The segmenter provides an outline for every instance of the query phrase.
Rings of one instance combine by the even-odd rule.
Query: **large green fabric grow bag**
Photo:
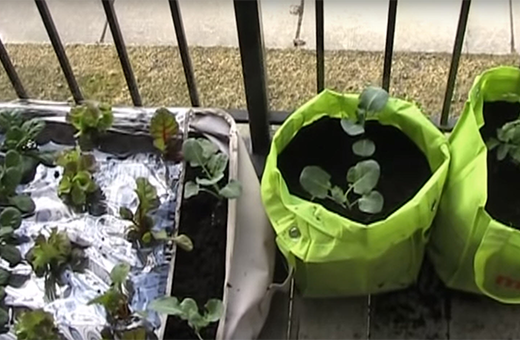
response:
[[[312,123],[325,116],[337,118],[354,117],[359,95],[350,94],[344,95],[326,90],[293,113],[275,133],[267,160],[261,185],[262,198],[269,218],[276,233],[276,243],[294,271],[297,286],[304,296],[315,297],[360,295],[404,288],[415,281],[422,262],[425,245],[429,237],[429,229],[435,214],[447,174],[450,156],[447,140],[413,104],[398,99],[390,98],[384,110],[376,118],[381,124],[395,126],[410,138],[426,156],[432,175],[414,197],[387,218],[367,225],[352,221],[326,209],[322,205],[302,199],[290,193],[277,165],[277,157],[301,128]]]
[[[487,198],[487,149],[478,129],[484,125],[483,110],[484,102],[502,101],[513,102],[520,102],[520,69],[512,67],[498,67],[486,71],[476,78],[463,111],[449,139],[452,159],[445,189],[433,230],[428,253],[439,275],[446,285],[452,288],[477,293],[483,293],[499,301],[507,303],[520,303],[520,232],[493,219],[485,210]]]

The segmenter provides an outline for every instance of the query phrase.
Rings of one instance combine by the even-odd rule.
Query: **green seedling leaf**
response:
[[[314,197],[323,199],[327,197],[328,193],[332,186],[330,181],[331,177],[328,173],[321,168],[317,166],[306,166],[302,171],[300,175],[300,183],[304,190],[306,190],[314,199]]]
[[[3,300],[4,299],[6,295],[5,291],[5,287],[0,286],[0,300]]]
[[[359,199],[358,203],[358,207],[360,211],[371,214],[375,214],[381,212],[384,204],[384,199],[382,195],[377,191],[372,191],[367,194],[365,194]]]
[[[368,113],[376,113],[383,110],[387,103],[389,98],[389,94],[383,89],[378,87],[370,86],[363,90],[359,97],[359,101],[358,106],[359,108],[364,110]]]
[[[76,206],[81,206],[85,205],[86,201],[86,194],[78,184],[73,183],[72,185],[70,194],[71,194],[72,203]]]
[[[146,334],[146,329],[143,327],[139,327],[129,330],[125,330],[121,332],[120,333],[120,340],[140,340],[147,339]]]
[[[92,180],[91,175],[89,172],[85,171],[80,171],[74,176],[73,181],[74,185],[80,188],[82,190],[80,191],[89,192],[91,188],[91,186]]]
[[[25,133],[24,132],[20,127],[14,126],[13,126],[6,132],[5,137],[5,146],[9,149],[17,149],[22,146],[26,143]]]
[[[354,167],[350,168],[347,174],[347,181],[353,185],[353,191],[357,194],[362,195],[370,193],[376,186],[378,182],[380,175],[380,166],[376,161],[372,160],[368,160],[357,163]]]
[[[218,147],[210,141],[204,138],[197,138],[196,140],[202,148],[203,152],[203,158],[207,161],[215,154],[219,151]]]
[[[95,158],[95,156],[91,154],[82,154],[78,157],[77,162],[78,166],[77,167],[77,171],[81,171],[88,172],[92,173],[95,172],[97,164]]]
[[[510,149],[510,145],[506,144],[501,144],[498,146],[497,153],[497,159],[500,161],[504,160],[506,157]]]
[[[35,206],[34,202],[31,198],[30,196],[24,195],[18,195],[16,196],[10,197],[8,200],[10,204],[14,206],[22,212],[26,213],[30,213],[34,212],[35,208]]]
[[[223,314],[223,310],[224,310],[222,301],[217,299],[211,299],[205,304],[205,308],[206,312],[204,315],[204,319],[209,323],[215,322],[219,321]]]
[[[184,158],[192,167],[196,167],[205,165],[208,159],[204,157],[204,151],[203,147],[197,139],[190,139],[185,140],[182,147],[182,151]]]
[[[151,242],[153,238],[153,236],[151,232],[145,232],[142,237],[141,239],[143,243],[147,244]]]
[[[5,238],[11,237],[14,231],[14,229],[10,227],[1,227],[0,230],[0,239]]]
[[[5,162],[4,164],[6,168],[14,168],[18,167],[22,165],[22,160],[20,155],[17,151],[13,150],[10,150],[6,153],[5,158]]]
[[[374,154],[376,148],[374,142],[368,139],[362,139],[352,144],[352,149],[354,153],[355,154],[362,157],[368,157]]]
[[[213,185],[219,182],[224,176],[224,175],[225,174],[222,173],[218,174],[214,177],[209,179],[205,178],[198,178],[197,176],[196,180],[197,184],[204,186],[208,186]]]
[[[197,183],[190,181],[189,181],[185,183],[184,192],[184,198],[189,198],[193,196],[195,196],[199,193],[200,189],[199,185]]]
[[[121,207],[119,211],[120,216],[125,220],[133,221],[134,215],[132,211],[128,208],[124,207]]]
[[[0,309],[0,327],[2,327],[2,328],[6,326],[9,320],[9,315],[7,311],[5,309],[1,308]],[[4,288],[2,287],[1,287],[2,289]],[[5,293],[4,294],[5,296]]]
[[[155,300],[150,303],[149,308],[159,313],[164,314],[178,316],[184,313],[180,306],[179,300],[175,297],[168,296],[164,296]]]
[[[147,178],[142,177],[136,178],[136,189],[135,191],[138,196],[139,200],[139,205],[138,210],[145,212],[158,208],[159,202],[157,195],[156,188],[152,185],[150,183]]]
[[[177,245],[179,247],[185,251],[187,251],[189,252],[193,250],[193,242],[187,235],[181,234],[172,238],[172,239]]]
[[[341,119],[341,126],[346,133],[351,136],[355,136],[363,134],[365,131],[364,126],[356,123],[348,119]]]
[[[45,127],[45,123],[43,120],[39,119],[31,119],[24,122],[21,127],[22,131],[25,133],[27,138],[31,140],[35,140],[38,135],[42,132]]]
[[[8,284],[10,276],[11,276],[10,272],[2,268],[0,268],[0,286],[5,286]]]
[[[3,229],[4,228],[8,227],[14,229],[12,230],[18,229],[21,225],[22,220],[22,216],[19,210],[12,207],[6,207],[0,214],[0,225]]]
[[[496,139],[494,138],[490,138],[486,143],[486,145],[487,149],[491,151],[492,150],[496,147],[500,145],[500,142]]]
[[[177,134],[178,130],[178,124],[172,113],[165,108],[159,108],[155,113],[151,120],[150,133],[154,139],[153,144],[158,149],[163,153],[165,152],[169,141]]]
[[[13,267],[17,265],[22,261],[22,257],[20,252],[18,248],[12,245],[8,244],[3,244],[5,245],[0,245],[0,256],[9,263],[11,267]]]
[[[220,174],[224,175],[223,174],[227,166],[229,160],[228,156],[224,153],[219,153],[212,155],[208,162],[207,167],[208,170],[214,177]]]
[[[167,232],[164,229],[162,230],[152,232],[152,235],[155,240],[162,240],[162,241],[170,239]]]
[[[230,180],[226,186],[219,190],[219,195],[220,195],[225,198],[229,199],[233,199],[237,198],[241,195],[242,189],[241,183],[238,181],[234,179]]]
[[[5,170],[2,177],[2,184],[11,192],[13,192],[20,183],[23,175],[21,167],[10,167]]]
[[[69,176],[64,176],[60,181],[58,187],[58,195],[68,194],[71,192],[72,184]]]
[[[335,202],[341,205],[345,204],[346,200],[346,198],[343,191],[340,187],[336,186],[335,186],[330,190],[331,196]]]
[[[33,153],[31,156],[37,159],[43,164],[46,166],[55,166],[56,154],[54,151],[41,151],[36,153]]]
[[[21,314],[14,327],[14,331],[18,340],[52,340],[61,339],[62,337],[51,313],[46,312],[42,309],[36,309],[36,310],[25,312]]]
[[[122,285],[126,280],[130,270],[130,266],[126,263],[119,263],[114,266],[110,274],[110,277],[113,283],[118,286]]]

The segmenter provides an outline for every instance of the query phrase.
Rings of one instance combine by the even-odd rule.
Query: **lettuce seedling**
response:
[[[30,196],[19,194],[16,191],[17,186],[21,183],[23,169],[22,158],[18,152],[14,150],[10,150],[5,154],[4,163],[0,168],[0,206],[13,206],[24,213],[32,213],[35,209],[35,205]]]
[[[53,228],[48,238],[41,234],[36,238],[34,246],[27,253],[26,258],[32,267],[37,277],[43,277],[45,281],[45,294],[48,300],[53,301],[56,297],[56,285],[64,285],[62,276],[66,270],[71,270],[74,272],[83,272],[88,263],[84,248],[70,241],[65,231],[58,232],[57,228]]]
[[[69,121],[77,131],[75,135],[82,150],[88,151],[93,149],[97,145],[99,136],[106,132],[112,125],[113,121],[113,115],[111,106],[107,104],[90,101],[86,101],[82,104],[71,108],[66,118],[68,123]]]
[[[184,196],[186,199],[196,195],[200,192],[206,192],[218,198],[234,199],[240,196],[242,189],[240,182],[233,179],[228,182],[225,186],[221,187],[219,183],[224,177],[224,173],[229,161],[228,156],[224,153],[220,152],[217,146],[208,140],[203,138],[190,138],[184,141],[182,150],[184,158],[191,167],[200,167],[202,170],[202,176],[196,178],[195,182],[189,181],[185,183]]]
[[[497,129],[497,133],[496,138],[491,138],[485,143],[489,151],[496,149],[496,156],[499,161],[503,160],[508,156],[515,164],[520,165],[520,119],[505,123],[501,128]]]
[[[23,312],[18,319],[14,327],[14,331],[18,340],[52,340],[63,339],[63,337],[55,323],[54,316],[50,313],[46,312],[42,309],[38,309],[31,311]]]
[[[91,194],[93,194],[98,188],[93,178],[93,174],[96,169],[96,165],[95,156],[88,154],[83,154],[78,147],[63,153],[57,158],[57,164],[63,168],[63,174],[58,187],[58,196],[68,204],[80,211],[84,211]]]
[[[174,156],[176,142],[175,138],[178,132],[179,128],[178,124],[173,114],[165,108],[158,108],[151,120],[150,129],[150,133],[153,138],[153,145],[160,151],[163,158],[167,159]]]
[[[360,161],[349,169],[346,175],[348,187],[345,191],[341,187],[331,184],[331,175],[318,166],[305,166],[300,175],[300,185],[311,195],[311,199],[318,198],[332,200],[345,209],[351,210],[357,205],[358,209],[364,213],[373,214],[381,212],[384,204],[384,198],[382,194],[375,190],[380,176],[380,166],[377,161],[371,159]],[[388,93],[383,89],[371,86],[366,88],[360,95],[355,119],[341,119],[341,128],[350,136],[361,136],[352,146],[352,150],[355,155],[362,157],[369,157],[373,155],[376,149],[375,143],[369,139],[363,137],[366,120],[384,109],[389,97]],[[350,197],[355,194],[355,198]]]
[[[154,241],[165,240],[173,240],[178,246],[187,251],[193,250],[193,245],[188,236],[182,234],[172,237],[168,237],[166,231],[162,230],[158,232],[153,232],[154,219],[148,214],[159,207],[159,199],[157,195],[156,188],[145,178],[141,177],[136,179],[136,187],[135,191],[139,201],[135,214],[127,207],[120,207],[120,217],[131,222],[131,226],[126,231],[127,239],[133,242],[138,242],[142,245],[148,245]]]
[[[209,299],[205,305],[205,309],[203,314],[200,314],[196,301],[191,298],[186,298],[181,302],[175,297],[163,297],[152,301],[149,308],[158,312],[179,317],[182,320],[187,321],[188,325],[193,329],[198,338],[202,340],[202,336],[200,335],[200,331],[211,323],[219,321],[223,314],[223,305],[221,300],[217,299]]]

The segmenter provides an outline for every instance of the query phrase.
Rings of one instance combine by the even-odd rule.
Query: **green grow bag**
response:
[[[305,200],[291,194],[277,166],[277,156],[289,143],[300,129],[326,116],[335,118],[354,117],[358,101],[358,95],[350,94],[345,95],[325,90],[293,113],[275,133],[267,160],[261,185],[262,199],[269,218],[276,233],[276,243],[294,271],[296,283],[301,293],[307,297],[353,296],[405,288],[416,280],[423,258],[425,246],[429,238],[429,229],[435,214],[447,174],[450,156],[446,138],[414,105],[406,101],[390,98],[384,110],[375,117],[381,125],[390,125],[399,129],[413,141],[426,157],[432,175],[413,197],[387,218],[367,225],[355,222],[326,209],[320,204]]]
[[[449,287],[470,292],[485,294],[503,303],[520,303],[520,232],[493,219],[485,209],[488,185],[487,149],[479,130],[484,125],[483,108],[484,102],[502,101],[511,102],[520,102],[520,69],[512,67],[498,67],[486,71],[476,78],[463,111],[449,139],[452,158],[446,185],[432,233],[431,244],[428,249],[428,254],[441,278]]]

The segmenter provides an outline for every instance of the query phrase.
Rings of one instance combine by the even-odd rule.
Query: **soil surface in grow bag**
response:
[[[180,300],[190,297],[196,301],[202,314],[204,310],[204,306],[208,300],[214,298],[222,300],[225,275],[227,224],[227,199],[219,200],[210,194],[202,192],[197,195],[183,201],[181,209],[179,233],[185,234],[192,239],[194,247],[190,253],[177,248],[174,268],[173,289],[171,295],[176,297]],[[165,339],[199,339],[186,322],[176,317],[169,317],[166,326]],[[215,339],[219,322],[214,322],[200,332],[203,339]],[[195,177],[203,175],[200,168],[192,168],[187,165],[185,181],[195,181]],[[222,183],[226,182],[228,177],[226,172]]]
[[[501,161],[497,160],[496,150],[487,153],[488,184],[487,193],[486,211],[495,219],[502,223],[518,229],[520,228],[520,194],[520,167],[512,162],[509,156],[505,159]],[[501,128],[506,122],[512,121],[518,118],[520,113],[520,103],[494,102],[484,103],[483,113],[485,124],[480,130],[481,135],[484,141],[488,141],[491,137],[496,138],[497,133],[497,129]]]
[[[320,166],[332,176],[331,183],[345,189],[347,188],[346,176],[349,168],[353,166],[358,162],[370,158],[363,158],[354,154],[352,150],[352,144],[362,138],[372,139],[376,146],[376,151],[370,159],[375,159],[381,167],[381,175],[376,189],[384,195],[384,204],[383,209],[380,213],[372,215],[361,212],[357,207],[349,210],[343,208],[332,200],[324,199],[318,199],[314,200],[332,211],[352,220],[366,224],[386,218],[415,195],[431,176],[431,172],[426,158],[419,148],[405,134],[395,127],[382,125],[374,121],[366,122],[364,137],[351,137],[341,128],[340,119],[324,117],[300,130],[278,157],[278,166],[291,193],[303,199],[310,200],[311,196],[301,187],[299,180],[300,174],[305,166],[313,165]]]

